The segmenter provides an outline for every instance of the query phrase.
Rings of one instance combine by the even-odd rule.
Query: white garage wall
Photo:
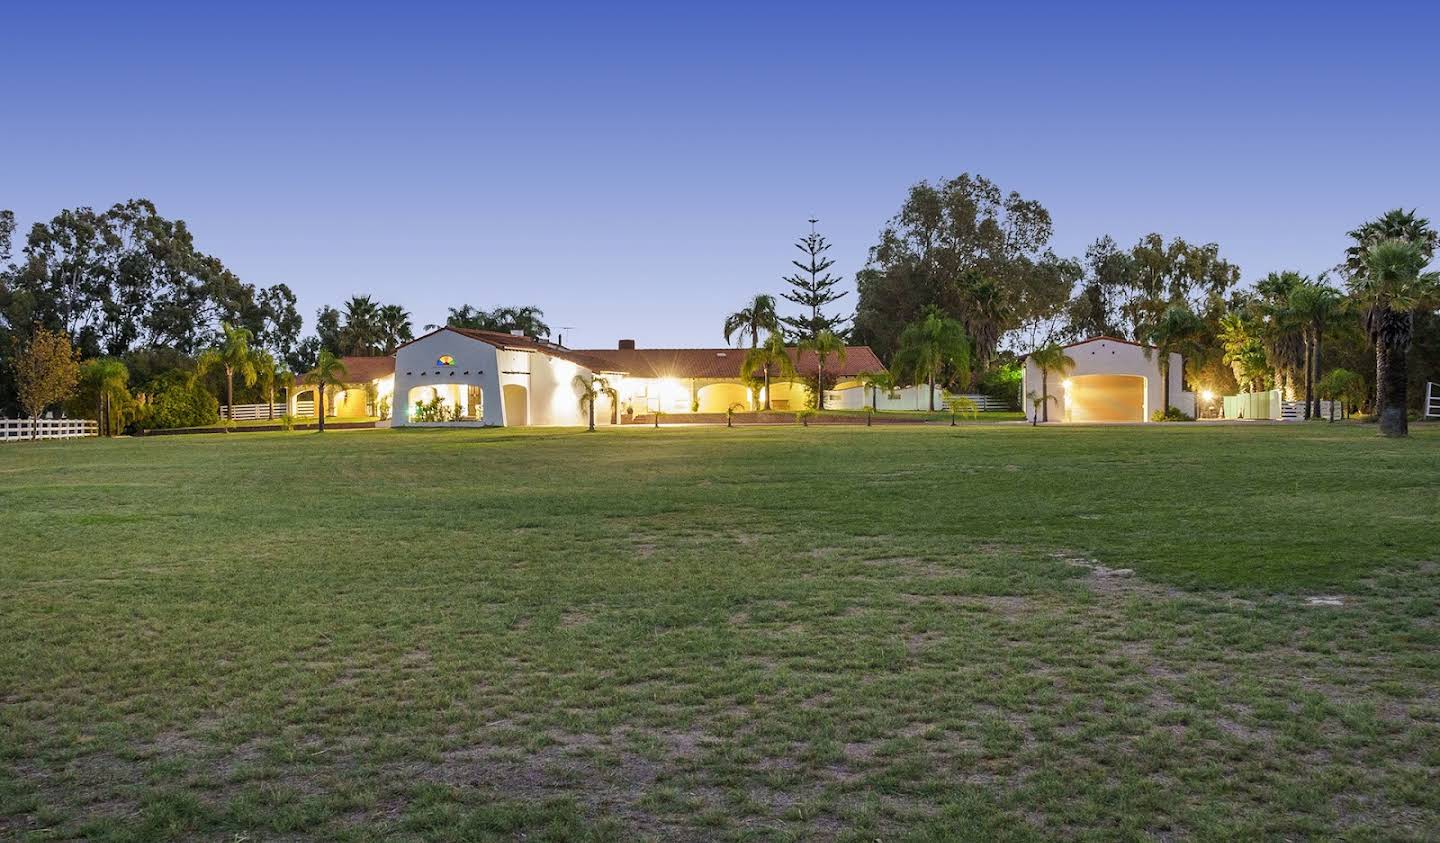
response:
[[[1146,377],[1146,404],[1143,415],[1146,420],[1163,405],[1163,384],[1160,376],[1159,357],[1156,353],[1147,359],[1144,346],[1108,338],[1099,338],[1067,347],[1066,352],[1076,361],[1076,368],[1067,376],[1073,377],[1091,374],[1118,374]],[[1195,394],[1183,391],[1183,357],[1178,354],[1170,354],[1170,404],[1188,414],[1194,414]],[[1064,420],[1064,394],[1062,383],[1067,375],[1051,371],[1048,379],[1049,417],[1052,422]],[[1022,391],[1026,420],[1033,420],[1036,414],[1028,393],[1041,391],[1042,373],[1027,356]]]

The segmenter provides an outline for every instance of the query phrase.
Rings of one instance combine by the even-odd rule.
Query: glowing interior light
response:
[[[1072,386],[1072,382],[1069,378],[1062,380],[1061,384],[1062,388],[1069,390],[1068,389]]]

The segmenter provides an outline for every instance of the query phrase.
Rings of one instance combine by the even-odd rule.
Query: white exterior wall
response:
[[[1096,374],[1140,376],[1146,378],[1144,420],[1148,422],[1152,414],[1162,407],[1164,400],[1158,353],[1147,359],[1143,346],[1101,337],[1066,348],[1066,353],[1075,360],[1076,367],[1067,374],[1051,372],[1048,379],[1049,417],[1052,422],[1064,421],[1064,391],[1062,383],[1065,378]],[[1182,355],[1173,352],[1170,356],[1170,405],[1193,415],[1195,399],[1193,393],[1182,391],[1184,372]],[[1037,413],[1028,395],[1032,392],[1041,392],[1042,374],[1037,366],[1027,357],[1022,388],[1023,405],[1027,420],[1033,420]]]
[[[827,390],[826,407],[833,409],[862,409],[874,400],[878,410],[903,411],[930,410],[927,384],[897,388],[893,393],[882,389],[878,390],[878,398],[873,395],[871,387],[855,387],[839,390]],[[935,407],[937,411],[945,409],[943,388],[937,385],[934,389]]]
[[[453,332],[441,330],[397,350],[392,407],[393,426],[416,425],[410,420],[409,393],[413,387],[446,384],[471,384],[480,386],[482,391],[483,415],[480,423],[487,426],[503,426],[501,387],[497,351],[494,346]],[[437,358],[449,354],[454,360],[454,366],[437,366]],[[452,422],[448,423],[426,423],[426,426],[450,425],[457,426],[473,426],[475,422]]]
[[[582,410],[580,403],[581,392],[574,383],[575,375],[582,375],[587,379],[592,376],[589,370],[572,362],[537,352],[531,354],[530,401],[530,424],[540,426],[582,426],[588,424],[588,410]],[[596,425],[609,422],[609,405],[601,400],[596,407]]]

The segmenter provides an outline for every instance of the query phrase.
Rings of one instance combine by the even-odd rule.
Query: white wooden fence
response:
[[[258,420],[266,420],[271,418],[271,405],[260,403],[235,405],[233,418],[237,421]],[[314,416],[314,400],[301,400],[296,402],[296,417]],[[287,413],[287,405],[282,402],[276,402],[273,406],[273,417],[277,420]],[[223,419],[228,417],[227,407],[222,404],[220,408],[220,417]]]
[[[38,431],[31,419],[0,419],[0,442],[31,441],[33,437],[41,440],[91,437],[99,435],[97,421],[80,419],[42,419],[38,420]]]
[[[1440,419],[1440,385],[1432,382],[1427,382],[1424,409],[1424,419]]]

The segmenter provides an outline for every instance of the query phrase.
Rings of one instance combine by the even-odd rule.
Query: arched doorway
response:
[[[770,402],[772,409],[797,411],[808,406],[808,389],[802,384],[798,382],[776,381],[772,380],[770,387]]]
[[[407,394],[409,420],[418,423],[456,422],[477,422],[483,419],[483,390],[479,385],[447,383],[412,387]]]
[[[736,383],[714,383],[700,388],[697,395],[700,413],[724,413],[732,406],[737,404],[742,408],[748,408],[750,404],[750,392],[743,385]]]
[[[1072,422],[1136,422],[1145,420],[1146,402],[1146,379],[1142,376],[1107,374],[1072,376],[1064,387],[1065,419]]]
[[[502,388],[502,393],[506,426],[525,426],[529,424],[528,407],[528,391],[525,386],[518,384],[504,384]]]

